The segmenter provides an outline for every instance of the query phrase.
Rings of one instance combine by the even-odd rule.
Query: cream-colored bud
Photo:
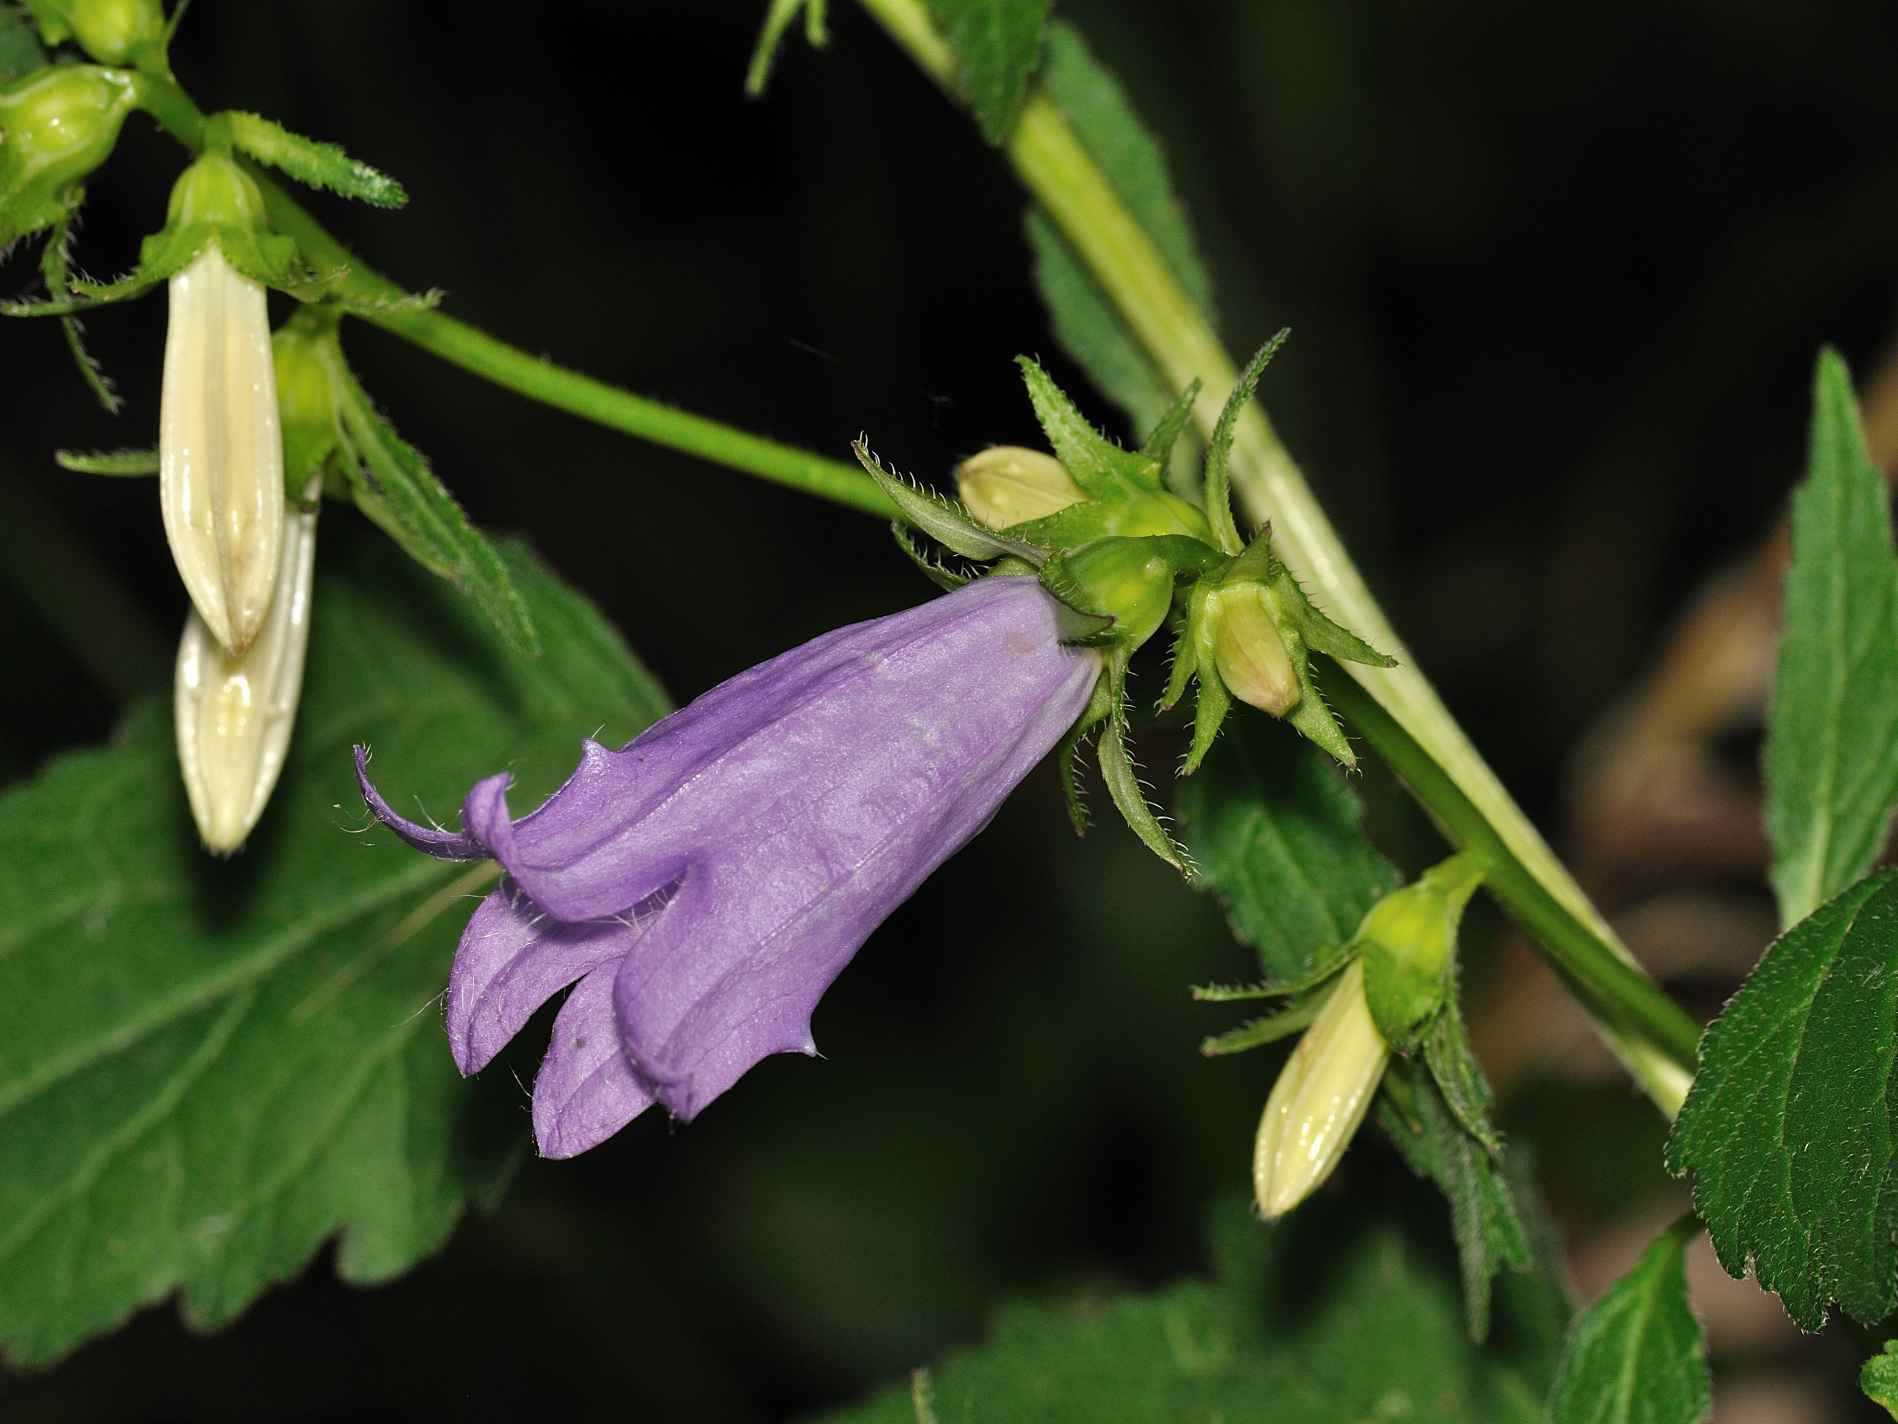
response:
[[[1001,529],[1050,515],[1088,498],[1058,459],[1046,453],[1023,447],[997,446],[985,450],[962,462],[955,472],[961,499],[978,520],[993,529]]]
[[[1303,690],[1280,631],[1267,608],[1268,591],[1256,583],[1241,583],[1218,591],[1218,618],[1215,654],[1218,673],[1231,695],[1275,717],[1282,717],[1299,702]]]
[[[264,626],[246,651],[233,655],[217,641],[196,609],[189,615],[176,666],[174,718],[180,764],[194,819],[209,850],[226,855],[240,847],[260,817],[284,763],[299,699],[309,631],[317,512],[312,508],[290,515],[277,582]]]
[[[1340,977],[1329,998],[1297,1044],[1274,1087],[1264,1111],[1255,1146],[1253,1174],[1257,1205],[1268,1219],[1290,1211],[1329,1177],[1359,1126],[1376,1092],[1390,1052],[1375,1027],[1364,995],[1362,961],[1353,961]]]
[[[212,241],[170,283],[170,313],[161,398],[160,485],[164,525],[177,568],[198,613],[216,640],[233,653],[243,653],[262,628],[277,580],[284,525],[283,453],[264,288],[232,267]]]

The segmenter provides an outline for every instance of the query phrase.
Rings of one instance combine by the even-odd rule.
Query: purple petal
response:
[[[487,858],[487,848],[465,832],[453,833],[412,821],[396,814],[369,778],[367,770],[370,753],[368,746],[357,744],[354,748],[354,757],[359,786],[367,806],[374,816],[409,845],[430,855],[447,860],[466,860]]]
[[[595,969],[574,988],[557,1015],[550,1046],[534,1082],[532,1113],[535,1135],[542,1156],[567,1159],[592,1148],[624,1127],[654,1100],[639,1082],[620,1047],[612,1003],[613,967]]]
[[[637,915],[572,925],[553,920],[506,879],[482,901],[461,937],[445,997],[444,1018],[454,1060],[464,1076],[480,1071],[552,996],[599,965],[624,956],[638,936],[642,921]]]
[[[663,1103],[679,1117],[690,1118],[759,1059],[775,1052],[814,1052],[808,1019],[819,998],[868,935],[924,878],[987,823],[1001,802],[1083,712],[1101,666],[1096,656],[1059,647],[1055,605],[1032,579],[991,578],[935,601],[927,622],[907,613],[880,620],[881,644],[857,647],[847,666],[829,659],[809,695],[778,709],[767,731],[707,757],[697,776],[640,821],[640,835],[654,844],[697,847],[675,899],[629,951],[615,980],[615,1002],[628,1055]],[[804,674],[799,650],[763,666]]]

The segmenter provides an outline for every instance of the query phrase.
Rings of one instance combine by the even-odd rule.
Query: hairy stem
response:
[[[1380,711],[1439,772],[1434,778],[1405,773],[1412,789],[1456,840],[1480,827],[1519,874],[1525,894],[1509,904],[1591,1009],[1607,1042],[1664,1113],[1674,1114],[1695,1064],[1692,1024],[1650,981],[1476,750],[1415,664],[1348,554],[1300,470],[1255,402],[1238,419],[1230,472],[1240,503],[1253,524],[1273,523],[1275,550],[1327,613],[1400,661],[1390,670],[1352,664],[1343,669],[1364,693],[1353,708]],[[1052,218],[1171,385],[1182,390],[1195,376],[1205,384],[1193,414],[1202,433],[1210,433],[1238,371],[1206,315],[1191,298],[1050,98],[1032,93],[1003,152],[1022,183]],[[953,93],[953,57],[919,0],[859,0],[863,6],[934,81]],[[1537,908],[1531,913],[1526,888],[1534,887]]]
[[[503,342],[442,312],[416,306],[401,287],[359,261],[284,189],[261,172],[255,172],[273,228],[295,239],[304,256],[322,272],[342,272],[332,288],[337,295],[363,304],[352,313],[500,386],[611,429],[696,456],[864,512],[890,517],[896,510],[859,468],[690,413],[572,370]],[[204,142],[205,116],[182,90],[162,77],[140,74],[134,81],[142,107],[187,148],[199,150]]]

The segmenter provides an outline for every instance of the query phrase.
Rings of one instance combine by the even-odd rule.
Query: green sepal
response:
[[[1188,598],[1186,625],[1182,640],[1191,644],[1198,689],[1195,703],[1193,739],[1178,773],[1183,777],[1195,774],[1210,751],[1234,701],[1218,672],[1216,657],[1216,628],[1209,611],[1215,580],[1204,579],[1195,585]]]
[[[1080,783],[1082,746],[1088,732],[1109,716],[1114,704],[1108,678],[1104,675],[1096,681],[1087,707],[1061,740],[1057,754],[1065,805],[1075,834],[1084,837],[1091,825]]]
[[[1042,517],[1008,526],[1007,534],[1046,548],[1074,548],[1098,538],[1180,536],[1203,540],[1208,532],[1198,510],[1172,493],[1129,490],[1107,499],[1088,499]]]
[[[70,247],[74,220],[83,201],[82,190],[73,189],[69,210],[53,227],[42,252],[41,271],[48,293],[62,293],[68,290],[71,279]],[[98,362],[85,345],[81,325],[73,315],[64,315],[60,322],[68,350],[83,380],[108,414],[118,414],[124,402]]]
[[[915,483],[886,471],[862,437],[852,442],[852,452],[907,522],[954,552],[972,560],[985,562],[1009,554],[1040,567],[1048,557],[1047,551],[1023,540],[1003,536],[981,524],[959,501],[928,490]]]
[[[1125,450],[1098,431],[1031,357],[1016,357],[1038,419],[1053,451],[1074,480],[1091,498],[1107,500],[1136,492],[1159,493],[1162,489],[1162,462],[1143,452]]]
[[[1314,950],[1311,964],[1305,971],[1289,979],[1260,981],[1252,984],[1195,986],[1190,992],[1195,1002],[1230,1002],[1292,996],[1308,992],[1334,977],[1346,967],[1356,955],[1350,943],[1320,946]]]
[[[1456,938],[1463,910],[1484,875],[1475,856],[1465,851],[1424,872],[1417,880],[1379,900],[1364,917],[1353,940],[1363,957],[1366,1001],[1380,1034],[1395,1052],[1407,1055],[1415,1050],[1446,1003],[1454,979]]]
[[[1114,804],[1135,834],[1161,859],[1181,873],[1190,882],[1197,874],[1183,847],[1179,846],[1161,823],[1140,782],[1126,744],[1128,729],[1125,713],[1124,684],[1127,654],[1119,649],[1110,658],[1102,679],[1108,682],[1111,708],[1100,733],[1098,754],[1103,777]]]
[[[1379,652],[1366,642],[1328,617],[1312,604],[1302,587],[1283,564],[1273,560],[1275,569],[1267,584],[1294,625],[1307,648],[1340,660],[1386,668],[1396,666],[1396,660]]]
[[[1303,691],[1298,703],[1286,714],[1285,722],[1348,769],[1355,769],[1357,760],[1341,725],[1323,697],[1301,639],[1287,638],[1287,648],[1299,677]]]
[[[890,527],[892,535],[899,548],[928,579],[946,592],[953,592],[970,582],[970,576],[952,570],[932,557],[919,544],[909,526],[901,520],[891,520]]]
[[[1276,1012],[1255,1018],[1225,1032],[1204,1038],[1198,1048],[1202,1056],[1212,1057],[1229,1055],[1276,1042],[1306,1028],[1317,1016],[1329,996],[1329,991],[1307,993]]]
[[[155,449],[127,449],[115,451],[78,451],[61,449],[55,451],[54,459],[61,468],[78,473],[114,477],[140,477],[155,476],[159,471],[159,452]]]
[[[1161,416],[1143,442],[1141,452],[1165,470],[1178,440],[1190,419],[1194,404],[1202,387],[1199,379],[1195,377]]]
[[[1168,712],[1179,703],[1199,666],[1197,642],[1192,635],[1190,616],[1177,619],[1167,684],[1157,705],[1157,711]]]
[[[259,115],[242,111],[227,111],[211,121],[225,123],[232,146],[257,161],[277,169],[300,183],[390,210],[404,206],[409,198],[399,182],[367,164],[351,158],[340,146],[307,138]]]
[[[745,95],[755,98],[763,95],[785,34],[801,10],[805,16],[805,39],[815,50],[827,47],[829,38],[826,20],[826,0],[771,0],[748,66],[744,86]]]
[[[1263,371],[1289,335],[1289,328],[1282,328],[1253,355],[1227,399],[1208,445],[1205,463],[1204,512],[1219,545],[1231,554],[1240,554],[1246,542],[1240,537],[1232,511],[1230,493],[1229,460],[1237,420],[1245,405],[1251,400]]]

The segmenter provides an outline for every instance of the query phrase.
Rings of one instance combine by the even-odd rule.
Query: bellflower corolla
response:
[[[515,821],[506,806],[506,773],[475,783],[456,834],[398,817],[357,764],[369,809],[410,845],[446,860],[497,859],[506,875],[473,915],[456,955],[444,1007],[451,1050],[464,1075],[481,1070],[552,994],[578,981],[559,1013],[533,1092],[534,1133],[545,1156],[568,1157],[600,1143],[654,1102],[689,1120],[767,1054],[815,1052],[809,1020],[817,1001],[875,927],[972,836],[1085,711],[1103,663],[1096,652],[1062,646],[1059,606],[1032,577],[989,576],[914,609],[834,631],[726,681],[615,752],[588,740],[577,771],[542,807]]]

